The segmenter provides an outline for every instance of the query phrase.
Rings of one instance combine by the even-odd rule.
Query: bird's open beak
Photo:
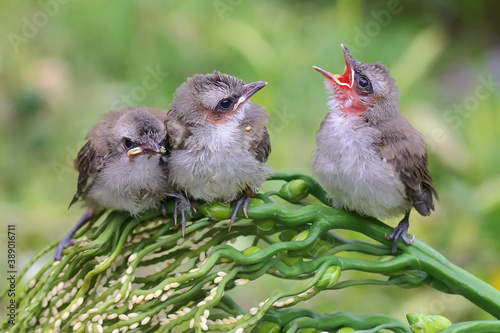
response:
[[[150,138],[147,143],[138,147],[131,149],[127,152],[128,156],[133,156],[143,154],[153,155],[156,154],[162,154],[166,152],[166,151],[165,147],[161,146],[154,141],[154,140]]]
[[[261,89],[267,85],[268,83],[264,81],[258,81],[256,82],[255,82],[244,85],[244,91],[243,93],[238,100],[234,107],[234,110],[238,109],[240,105],[244,104],[246,102],[256,93]]]
[[[354,80],[354,68],[353,70],[354,59],[345,45],[341,44],[344,51],[344,55],[346,64],[345,73],[341,76],[337,74],[332,74],[327,71],[315,66],[312,67],[322,74],[331,82],[336,84],[340,86],[345,86],[349,88],[352,88]]]

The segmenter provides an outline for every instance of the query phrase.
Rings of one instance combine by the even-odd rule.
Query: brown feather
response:
[[[98,173],[102,168],[105,164],[106,156],[105,154],[99,154],[92,146],[90,142],[87,142],[80,150],[77,157],[74,162],[74,166],[79,172],[78,180],[77,185],[77,192],[73,198],[69,206],[70,207],[77,202],[80,196],[84,195],[95,179]]]
[[[246,141],[250,143],[250,150],[256,159],[263,163],[267,161],[268,157],[271,152],[271,146],[270,137],[268,132],[266,126],[270,120],[269,114],[257,104],[253,104],[252,107],[253,112],[247,114],[240,126],[243,132],[243,135]]]
[[[411,202],[415,209],[423,216],[428,216],[434,208],[433,197],[437,198],[437,194],[433,186],[433,181],[428,168],[428,157],[424,141],[420,133],[415,130],[402,116],[396,118],[394,122],[389,122],[385,127],[390,130],[384,130],[379,143],[380,156],[388,162],[399,175],[400,179],[405,186],[405,192],[407,197]],[[397,125],[393,123],[397,121]]]
[[[180,120],[173,112],[167,112],[167,118],[165,123],[167,131],[169,138],[169,142],[172,149],[179,149],[184,148],[184,144],[187,138],[191,135],[191,131],[188,125]]]

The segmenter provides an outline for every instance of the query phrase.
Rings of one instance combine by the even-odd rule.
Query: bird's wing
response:
[[[253,154],[256,159],[264,164],[266,162],[271,151],[270,137],[268,132],[265,126],[260,133],[247,133],[250,137],[250,150]]]
[[[263,163],[267,161],[268,157],[271,152],[271,148],[270,137],[268,132],[266,126],[271,120],[270,116],[259,104],[251,104],[250,108],[246,112],[244,120],[239,124],[242,131],[245,141],[249,143],[249,150],[257,160]]]
[[[406,194],[414,207],[421,215],[426,216],[434,209],[433,197],[437,198],[437,194],[433,186],[433,180],[427,167],[428,163],[428,156],[423,139],[419,136],[412,137],[408,136],[402,137],[392,136],[382,138],[380,149],[381,157],[389,164],[393,166],[394,170],[398,170],[400,178],[404,185]]]
[[[169,112],[167,114],[165,123],[169,139],[169,144],[172,149],[178,149],[183,147],[186,140],[191,134],[191,132],[186,124],[185,124],[176,117]]]
[[[77,192],[71,201],[70,206],[77,202],[80,196],[85,193],[92,184],[96,177],[98,173],[104,165],[105,157],[103,154],[99,154],[92,146],[90,142],[87,142],[80,150],[77,157],[74,162],[74,166],[79,172],[77,187]]]

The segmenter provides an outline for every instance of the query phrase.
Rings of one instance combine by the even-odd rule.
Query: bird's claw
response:
[[[251,196],[247,195],[244,195],[237,201],[235,209],[231,217],[229,226],[229,230],[230,230],[232,225],[235,221],[237,217],[237,213],[241,207],[245,217],[248,218],[248,206],[250,199],[251,201]]]
[[[179,207],[180,205],[181,199],[177,199],[175,200],[173,216],[174,218],[174,222],[177,226],[178,213],[180,209],[181,217],[181,225],[182,235],[184,238],[186,225],[187,222],[185,210],[181,207]],[[198,212],[195,204],[193,203],[189,203],[189,204],[191,208],[194,212]]]
[[[181,224],[182,234],[183,238],[185,234],[186,222],[185,211],[183,210],[181,210]]]
[[[400,238],[401,239],[402,239],[405,244],[410,245],[414,242],[415,238],[414,234],[411,239],[409,238],[408,238],[407,234],[409,226],[408,218],[406,215],[401,222],[393,230],[389,235],[385,235],[386,240],[387,239],[394,239],[394,241],[391,250],[392,254],[397,252],[397,244]]]
[[[64,238],[58,245],[55,252],[54,257],[55,261],[60,261],[62,258],[63,251],[67,248],[68,248],[76,244],[76,240],[71,238],[68,239]]]
[[[60,261],[64,250],[65,249],[77,243],[73,238],[73,237],[79,229],[91,220],[91,219],[98,213],[90,208],[88,208],[84,213],[77,223],[70,231],[61,241],[58,245],[55,252],[54,257],[54,261]]]
[[[167,213],[166,200],[162,200],[160,204],[161,211],[163,216],[166,217],[167,215]]]
[[[180,200],[176,199],[174,205],[174,209],[173,216],[175,225],[177,225],[178,211],[178,207],[179,201]]]

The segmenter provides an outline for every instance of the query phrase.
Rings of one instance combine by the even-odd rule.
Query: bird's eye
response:
[[[128,138],[124,138],[124,145],[126,149],[131,149],[133,146],[133,142]]]
[[[231,99],[222,99],[219,103],[220,108],[225,110],[229,109],[232,105],[233,104]]]
[[[363,76],[360,76],[358,81],[361,88],[362,87],[367,87],[370,83],[367,77]]]
[[[372,93],[373,93],[373,88],[369,78],[367,76],[360,74],[356,73],[355,75],[356,89],[360,94],[364,95],[368,95]]]

